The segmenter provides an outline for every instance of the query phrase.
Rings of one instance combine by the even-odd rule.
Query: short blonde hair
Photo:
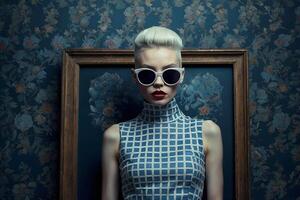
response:
[[[177,57],[180,65],[181,67],[181,50],[183,47],[182,40],[177,33],[167,28],[158,26],[155,26],[148,28],[139,33],[135,39],[134,51],[135,61],[136,63],[138,59],[138,55],[141,49],[146,48],[153,48],[164,47],[176,50]]]

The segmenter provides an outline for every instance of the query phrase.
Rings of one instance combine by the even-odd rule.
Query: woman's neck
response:
[[[183,114],[180,110],[176,102],[175,98],[172,99],[172,100],[165,105],[159,105],[151,104],[148,102],[144,101],[144,107],[140,115],[140,118],[145,121],[152,122],[168,122],[173,121],[179,117],[183,115]]]

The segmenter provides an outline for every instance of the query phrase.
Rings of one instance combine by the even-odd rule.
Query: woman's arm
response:
[[[208,200],[219,200],[223,199],[223,169],[222,165],[223,153],[222,141],[221,132],[219,126],[210,120],[203,121],[203,139],[206,156],[206,170],[207,190],[207,194]]]
[[[100,199],[111,200],[118,200],[119,196],[119,180],[118,158],[119,144],[120,140],[119,131],[119,125],[115,124],[109,128],[104,132],[103,142],[102,157],[102,198]]]

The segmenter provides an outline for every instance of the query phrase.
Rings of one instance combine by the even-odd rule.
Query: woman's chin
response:
[[[158,99],[156,98],[151,98],[147,100],[148,102],[154,105],[163,106],[169,103],[171,99],[167,98]]]

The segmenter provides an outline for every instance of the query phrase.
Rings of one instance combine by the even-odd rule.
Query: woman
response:
[[[141,113],[134,119],[111,126],[105,131],[103,141],[103,165],[102,200],[118,200],[119,189],[125,199],[193,199],[198,200],[202,199],[204,180],[206,176],[207,184],[207,198],[215,200],[223,198],[222,146],[221,133],[217,124],[209,120],[193,119],[183,114],[178,107],[174,97],[178,86],[184,78],[184,70],[181,59],[182,40],[174,31],[162,27],[151,27],[141,32],[135,39],[135,68],[131,71],[144,99],[144,107]],[[118,188],[120,180],[122,187]],[[121,180],[118,179],[120,173]]]

